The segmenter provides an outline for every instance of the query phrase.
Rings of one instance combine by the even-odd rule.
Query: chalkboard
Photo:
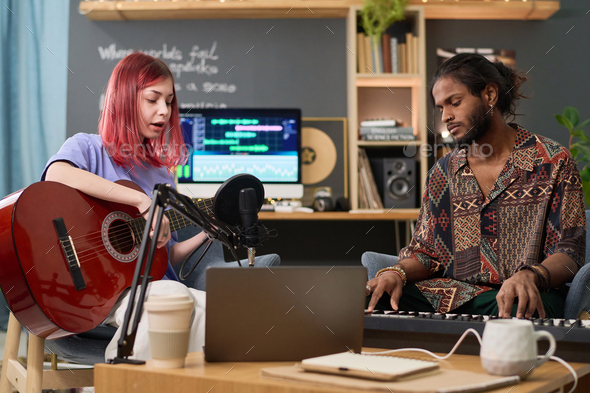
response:
[[[91,21],[77,11],[78,2],[72,0],[69,27],[67,136],[80,132],[96,133],[101,99],[110,75],[118,61],[131,51],[140,50],[163,60],[174,73],[176,90],[181,107],[267,107],[271,108],[290,107],[301,108],[303,117],[346,117],[346,43],[344,19],[277,19],[165,20],[145,21],[110,22]]]

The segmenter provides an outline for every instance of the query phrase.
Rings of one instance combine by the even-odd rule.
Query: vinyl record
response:
[[[315,184],[324,180],[331,174],[335,167],[337,160],[337,152],[335,144],[330,137],[324,132],[316,128],[310,127],[302,127],[302,184],[307,185]]]

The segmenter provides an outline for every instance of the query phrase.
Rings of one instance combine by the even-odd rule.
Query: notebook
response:
[[[417,359],[398,357],[361,354],[347,352],[341,353],[307,359],[305,359],[301,362],[300,367],[307,371],[312,371],[324,373],[386,381],[393,381],[403,377],[439,369],[439,362],[428,361]]]
[[[318,267],[271,267],[211,268],[207,270],[206,293],[207,291],[204,353],[206,362],[232,361],[299,361],[308,358],[347,351],[361,352],[362,343],[365,299],[366,269],[360,266],[347,266],[343,267],[322,266]]]

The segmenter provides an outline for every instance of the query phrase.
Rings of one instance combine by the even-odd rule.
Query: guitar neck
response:
[[[191,221],[187,219],[179,212],[175,210],[171,209],[164,212],[168,218],[170,222],[170,230],[173,232],[188,226],[194,225]],[[195,204],[197,208],[207,215],[211,217],[213,216],[213,198],[209,198],[207,199],[193,199],[193,203]]]
[[[194,225],[194,223],[189,220],[176,210],[170,209],[164,212],[164,214],[169,220],[171,233],[189,226]],[[197,206],[196,207],[209,216],[213,216],[213,198],[206,199],[193,199],[193,203]],[[138,233],[140,238],[142,239],[145,225],[145,219],[142,217],[134,220],[133,227]]]

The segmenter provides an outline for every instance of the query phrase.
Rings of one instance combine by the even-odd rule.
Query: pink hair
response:
[[[178,104],[174,84],[174,78],[167,66],[160,60],[136,51],[120,61],[113,71],[106,90],[104,105],[98,128],[104,145],[116,164],[125,167],[144,166],[160,167],[165,166],[170,168],[186,162],[188,152],[183,140],[179,119]],[[139,113],[138,98],[140,91],[149,86],[168,78],[172,81],[174,95],[171,106],[171,114],[168,124],[169,132],[163,132],[158,139],[148,139],[144,141],[138,129]],[[134,154],[126,154],[131,150]]]

